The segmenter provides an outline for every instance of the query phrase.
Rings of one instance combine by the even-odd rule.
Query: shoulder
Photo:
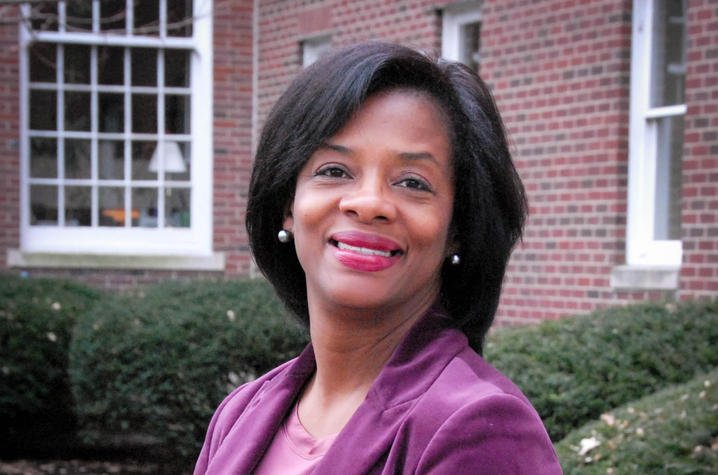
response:
[[[414,454],[418,473],[522,473],[549,474],[560,473],[560,467],[552,444],[540,418],[531,404],[518,387],[469,348],[467,347],[451,359],[434,382],[416,403],[410,415],[412,431],[416,437],[409,437],[417,446]]]
[[[233,426],[235,421],[243,412],[265,385],[288,372],[295,360],[295,358],[271,370],[267,373],[254,380],[241,385],[226,396],[217,408],[212,419],[210,426],[210,430],[215,430],[225,428]]]
[[[208,427],[204,443],[198,459],[195,473],[203,473],[210,461],[215,455],[246,410],[258,396],[266,386],[274,380],[278,379],[289,372],[296,360],[292,360],[279,366],[253,381],[243,384],[227,395],[214,412]]]

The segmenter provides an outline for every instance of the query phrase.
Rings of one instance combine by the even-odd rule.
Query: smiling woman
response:
[[[267,120],[258,148],[250,190],[246,224],[256,262],[290,310],[310,328],[311,343],[300,356],[230,394],[214,415],[194,473],[346,473],[517,473],[548,474],[561,473],[554,450],[537,413],[518,388],[479,357],[483,339],[494,317],[507,260],[521,234],[526,211],[523,189],[513,165],[498,112],[486,86],[476,74],[459,64],[435,61],[406,47],[379,42],[351,47],[324,58],[305,70],[281,97]]]

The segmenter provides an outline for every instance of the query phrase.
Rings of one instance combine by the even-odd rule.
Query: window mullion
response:
[[[124,96],[123,94],[125,112],[124,117],[123,135],[124,149],[124,200],[125,218],[124,227],[131,227],[131,212],[133,205],[131,198],[132,194],[131,182],[132,148],[131,139],[132,131],[131,129],[132,125],[131,74],[131,53],[130,48],[124,48],[123,52],[124,70],[123,87],[124,85]],[[131,6],[132,0],[128,0],[128,11],[131,11]],[[129,24],[130,29],[132,24]]]
[[[124,47],[147,47],[188,50],[196,51],[197,47],[194,41],[191,37],[168,37],[163,39],[144,36],[118,35],[113,35],[101,34],[102,38],[101,44],[109,46]],[[52,31],[35,31],[32,36],[39,42],[49,42],[57,44],[68,44],[89,45],[98,44],[98,35],[86,32],[76,32],[74,31],[63,33]]]
[[[127,35],[131,35],[133,30],[134,18],[134,0],[126,0],[126,8],[125,6],[126,17],[125,30]]]
[[[65,223],[65,186],[64,182],[65,172],[65,142],[64,129],[65,107],[64,100],[65,96],[64,91],[64,45],[57,45],[56,52],[57,72],[56,70],[57,92],[57,115],[56,120],[58,135],[57,143],[58,177],[57,181],[58,185],[57,194],[58,192],[58,226],[64,227]],[[61,2],[61,6],[64,6],[64,2]]]
[[[650,108],[646,111],[645,116],[646,120],[665,118],[674,116],[685,115],[687,111],[687,108],[686,104],[680,104],[678,105],[666,106],[660,107]]]
[[[62,34],[66,32],[66,25],[67,21],[66,10],[66,0],[60,0],[58,3],[58,33]]]
[[[167,38],[167,0],[160,0],[159,9],[160,7],[159,14],[159,29],[160,27],[159,36],[162,40]]]
[[[91,133],[91,178],[92,182],[91,191],[91,226],[94,228],[99,226],[99,159],[98,155],[99,147],[98,139],[99,125],[98,80],[98,69],[97,46],[92,46],[90,52],[90,69],[91,103],[90,121]],[[93,15],[96,17],[100,6],[95,2],[93,11]],[[93,29],[95,28],[96,18],[93,19]]]
[[[92,32],[96,34],[100,33],[101,27],[101,19],[100,4],[99,0],[92,0],[93,4],[92,5]]]
[[[164,118],[165,104],[164,78],[165,74],[164,67],[164,50],[160,49],[157,52],[157,131],[158,133],[157,146],[158,157],[162,157],[158,162],[158,169],[157,173],[158,185],[158,202],[157,207],[158,227],[165,228],[165,186],[164,182],[165,178],[165,171],[164,148],[166,144],[165,139],[165,122]]]

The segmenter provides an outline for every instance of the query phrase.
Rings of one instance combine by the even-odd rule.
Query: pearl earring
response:
[[[289,243],[292,239],[293,237],[291,231],[285,230],[286,229],[282,229],[278,232],[277,236],[278,240],[282,243]]]
[[[456,253],[451,255],[450,260],[451,265],[452,265],[456,266],[460,264],[461,260],[459,255]]]

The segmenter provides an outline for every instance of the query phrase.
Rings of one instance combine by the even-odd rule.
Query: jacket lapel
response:
[[[289,368],[287,372],[282,372],[270,380],[266,381],[256,393],[224,439],[226,441],[241,441],[241,443],[224,443],[222,449],[225,453],[218,457],[213,458],[223,466],[210,466],[209,473],[223,473],[221,468],[231,466],[239,473],[251,473],[262,458],[282,424],[289,411],[293,406],[299,393],[313,372],[315,367],[313,350],[309,345]]]
[[[454,328],[453,322],[435,307],[411,329],[385,366],[370,390],[367,397],[338,436],[316,469],[315,474],[340,474],[344,475],[376,473],[382,473],[388,468],[384,466],[390,451],[404,450],[402,441],[398,439],[401,426],[419,398],[436,379],[451,359],[466,346],[466,337]],[[389,467],[387,473],[393,473],[394,468]],[[360,451],[362,457],[353,456]]]

